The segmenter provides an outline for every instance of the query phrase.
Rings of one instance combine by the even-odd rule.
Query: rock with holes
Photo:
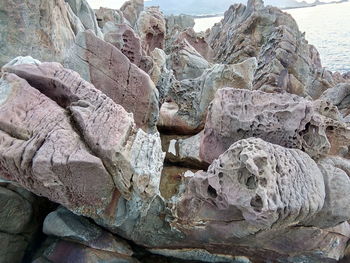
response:
[[[74,13],[79,19],[83,25],[85,30],[91,29],[98,37],[103,38],[103,36],[100,28],[99,28],[95,14],[93,10],[90,6],[88,2],[85,0],[65,0],[69,5]]]
[[[167,67],[173,70],[175,76],[177,80],[194,79],[201,76],[205,70],[211,67],[210,63],[206,60],[188,43],[186,39],[185,39],[180,42],[173,45],[171,49],[170,53],[167,59]]]
[[[344,159],[339,157],[328,157],[319,161],[318,165],[324,177],[326,194],[325,203],[321,211],[315,215],[311,221],[310,219],[310,224],[319,226],[320,228],[332,227],[337,224],[341,223],[350,219],[350,207],[349,203],[350,189],[350,181],[349,177],[350,173],[350,163],[348,159]]]
[[[0,0],[0,28],[0,67],[2,66],[17,56],[25,56],[30,55],[40,60],[49,61],[61,61],[67,50],[74,42],[75,33],[70,22],[72,18],[67,5],[64,0],[44,1],[39,1],[33,0],[22,2],[24,1]]]
[[[144,9],[144,0],[129,0],[124,3],[120,9],[122,12],[125,18],[130,22],[131,26],[133,26],[134,27],[137,21],[140,14]]]
[[[95,249],[117,253],[121,255],[128,256],[132,256],[132,251],[129,245],[124,241],[108,232],[91,222],[86,218],[76,215],[63,207],[59,207],[56,211],[50,213],[45,219],[43,226],[43,231],[46,235],[58,237],[59,238],[73,241],[89,247]]]
[[[257,91],[253,91],[229,88],[225,88],[218,91],[210,107],[204,131],[204,135],[201,144],[201,158],[210,163],[229,148],[230,145],[239,140],[251,137],[258,137],[272,143],[278,144],[285,147],[302,149],[304,151],[315,157],[329,154],[336,155],[340,154],[344,156],[348,156],[348,151],[346,147],[349,136],[349,130],[338,118],[338,113],[334,106],[324,101],[310,101],[298,96],[289,94],[274,94]]]
[[[322,94],[321,99],[325,100],[331,103],[336,106],[342,114],[343,117],[346,122],[349,122],[350,120],[349,116],[350,112],[350,101],[349,97],[350,91],[350,84],[348,83],[342,83],[332,88],[328,89]]]
[[[214,61],[221,63],[238,63],[250,57],[257,57],[259,66],[254,78],[254,89],[258,89],[271,92],[279,92],[284,91],[303,96],[310,96],[315,99],[319,97],[323,91],[334,85],[331,73],[322,68],[318,52],[314,46],[308,44],[303,33],[299,31],[297,24],[291,15],[287,14],[276,8],[271,6],[264,7],[262,0],[249,0],[247,6],[240,4],[231,6],[220,23],[217,23],[212,29],[207,39],[214,51]]]
[[[213,100],[217,90],[224,87],[232,87],[246,89],[252,89],[252,84],[251,84],[256,66],[256,59],[252,58],[238,64],[217,64],[204,71],[202,75],[195,79],[188,79],[172,83],[165,102],[162,106],[160,112],[160,119],[157,127],[164,131],[170,131],[174,134],[195,134],[203,129],[207,111],[209,104]]]
[[[104,28],[105,24],[109,22],[115,24],[122,24],[127,23],[127,21],[124,17],[122,11],[108,8],[100,7],[99,9],[95,11],[96,18],[99,26],[100,28]]]
[[[95,87],[103,92],[108,96],[116,103],[124,107],[128,112],[132,112],[137,126],[148,132],[155,132],[159,113],[158,98],[158,93],[153,82],[148,75],[129,60],[119,49],[108,43],[98,38],[90,31],[82,32],[77,35],[76,43],[70,51],[69,55],[66,59],[66,66],[81,74],[84,79],[92,83]]]
[[[200,242],[208,242],[209,240],[195,232],[196,227],[206,222],[202,231],[210,231],[210,239],[230,240],[230,238],[243,238],[257,233],[304,223],[321,210],[324,204],[325,196],[325,187],[322,174],[317,165],[308,155],[298,150],[284,148],[274,144],[270,144],[256,137],[236,142],[209,167],[208,172],[198,172],[191,178],[184,193],[175,205],[179,222],[176,227],[185,230],[189,225],[194,239],[198,237]],[[220,222],[230,222],[227,224],[220,224]]]
[[[163,49],[165,44],[166,24],[164,16],[159,9],[159,7],[150,7],[145,10],[141,12],[136,24],[136,30],[141,38],[143,47],[148,56],[156,48]]]
[[[153,66],[153,62],[151,58],[146,57],[141,45],[141,41],[134,31],[131,27],[125,24],[115,24],[110,27],[104,27],[104,40],[109,43],[120,49],[123,54],[130,60],[130,62],[134,64],[146,72],[149,72],[149,68]],[[150,67],[147,62],[150,59]]]

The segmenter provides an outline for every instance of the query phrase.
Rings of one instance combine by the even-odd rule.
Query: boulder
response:
[[[20,234],[26,232],[32,218],[33,214],[33,210],[30,202],[15,192],[11,190],[6,188],[0,187],[0,204],[1,208],[0,215],[0,232],[5,232],[9,234],[15,234],[13,235]]]
[[[310,224],[325,228],[333,226],[338,223],[339,224],[348,221],[350,218],[350,164],[349,160],[338,157],[328,157],[319,161],[318,165],[324,177],[325,185],[326,196],[324,205],[321,211],[316,214],[312,220],[310,220]]]
[[[187,79],[173,83],[168,93],[166,101],[162,106],[160,112],[160,119],[158,123],[159,130],[170,132],[173,134],[195,134],[203,129],[207,111],[209,104],[213,100],[217,90],[224,87],[232,87],[246,89],[251,89],[253,76],[256,66],[256,61],[254,57],[238,64],[217,64],[204,71],[202,75],[195,79]]]
[[[172,69],[177,80],[194,79],[201,76],[205,70],[211,67],[210,63],[203,58],[187,41],[185,38],[184,40],[178,43],[172,47],[169,55],[167,58],[167,68]]]
[[[257,91],[253,91],[229,88],[225,88],[218,91],[210,107],[205,127],[201,145],[201,158],[206,162],[210,163],[229,148],[231,144],[242,139],[253,137],[258,137],[272,143],[278,144],[285,147],[301,149],[314,157],[324,156],[328,154],[348,156],[348,151],[346,148],[348,138],[350,138],[349,130],[338,118],[338,112],[336,108],[327,102],[321,101],[310,101],[298,96],[289,94],[274,94]]]
[[[130,23],[132,27],[134,27],[137,21],[140,14],[144,9],[144,0],[129,0],[124,3],[120,9],[122,12],[124,16]]]
[[[182,14],[180,15],[170,15],[165,17],[166,21],[166,31],[168,35],[172,34],[177,31],[181,31],[185,30],[189,28],[193,28],[195,24],[194,18],[193,17],[189,15]]]
[[[346,122],[349,122],[350,106],[350,96],[349,98],[350,92],[350,83],[341,83],[332,88],[328,89],[322,94],[321,99],[325,100],[331,103],[336,106],[339,110],[341,112],[342,116]]]
[[[97,219],[113,218],[116,203],[120,196],[129,199],[134,192],[143,197],[152,196],[159,191],[160,169],[164,157],[162,153],[159,135],[148,135],[134,127],[134,123],[131,115],[101,92],[97,90],[90,84],[81,79],[77,73],[66,69],[56,63],[43,63],[38,66],[26,64],[13,67],[11,71],[25,78],[28,82],[13,74],[5,73],[0,86],[4,90],[2,100],[2,112],[4,116],[13,116],[13,118],[1,117],[2,149],[7,149],[7,154],[1,154],[2,169],[10,179],[16,181],[35,193],[43,195],[75,212]],[[35,118],[22,119],[26,116],[13,114],[19,103],[22,105],[24,97],[31,101],[23,110]],[[12,174],[13,166],[20,159],[29,165],[23,167]],[[22,157],[21,147],[29,153]],[[56,143],[61,146],[57,150],[54,146]],[[32,178],[27,181],[23,174]],[[43,104],[43,108],[34,106]],[[150,158],[155,158],[149,163]]]
[[[166,32],[166,24],[164,16],[159,9],[159,7],[150,7],[145,10],[141,12],[139,17],[136,23],[136,30],[140,36],[142,41],[143,48],[148,56],[156,48],[164,49]]]
[[[159,110],[158,101],[158,93],[154,84],[146,73],[138,68],[135,64],[131,63],[127,57],[118,49],[112,45],[98,38],[90,31],[78,33],[74,47],[70,50],[70,54],[66,59],[66,66],[81,74],[84,79],[92,83],[96,88],[100,90],[112,99],[116,103],[121,105],[129,112],[133,113],[137,126],[148,132],[155,132],[157,123]],[[127,52],[127,45],[124,50]]]
[[[136,259],[123,255],[106,251],[99,250],[84,246],[80,244],[62,240],[59,240],[52,243],[44,252],[42,256],[34,260],[33,263],[44,263],[48,262],[57,263],[67,263],[76,262],[93,263],[98,262],[103,263],[107,263],[111,262],[116,263],[139,263]]]
[[[116,25],[106,27],[104,29],[104,40],[109,43],[118,48],[130,61],[130,62],[134,64],[144,71],[148,73],[153,66],[153,62],[151,58],[146,56],[144,51],[142,48],[140,39],[131,27],[125,24],[114,24]]]
[[[15,57],[20,56],[25,56],[29,55],[43,61],[56,61],[60,62],[71,45],[74,43],[75,33],[70,22],[70,14],[68,10],[67,5],[64,0],[44,1],[39,1],[33,0],[22,2],[24,1],[0,0],[0,20],[3,21],[0,25],[0,67],[7,63]]]
[[[178,165],[189,168],[208,169],[208,164],[201,159],[200,154],[200,147],[201,139],[203,135],[203,132],[201,132],[196,135],[190,137],[186,136],[170,136],[164,135],[161,137],[162,141],[162,149],[166,154],[166,159],[165,157],[166,162],[172,163]]]
[[[21,263],[26,249],[28,245],[28,243],[25,236],[19,235],[14,235],[8,234],[4,232],[0,232],[0,247],[1,245],[0,254],[0,262],[2,262]]]
[[[108,8],[100,7],[99,9],[95,11],[96,18],[99,26],[100,28],[104,28],[105,24],[109,22],[113,23],[114,24],[121,24],[128,23],[125,19],[122,11]]]
[[[132,251],[130,247],[126,242],[106,231],[90,221],[86,218],[76,215],[61,206],[55,211],[50,213],[45,219],[43,226],[43,232],[47,235],[54,236],[59,238],[76,242],[91,248],[121,254],[119,255],[132,256]]]
[[[65,0],[69,5],[74,13],[79,19],[84,27],[85,30],[91,29],[98,37],[103,38],[103,35],[100,28],[99,28],[95,14],[95,13],[86,0]]]
[[[230,7],[225,13],[224,19],[213,27],[207,39],[209,43],[214,51],[214,61],[221,63],[238,63],[250,57],[257,57],[258,61],[258,68],[254,78],[254,89],[259,89],[264,91],[275,92],[285,91],[302,96],[310,96],[313,98],[319,98],[323,91],[329,88],[334,84],[331,73],[322,68],[318,52],[314,46],[308,44],[303,33],[299,31],[297,24],[291,15],[283,12],[277,8],[271,6],[263,7],[263,1],[250,0],[246,6],[242,4],[237,4]]]

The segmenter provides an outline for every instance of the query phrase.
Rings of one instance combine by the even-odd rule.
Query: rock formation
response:
[[[193,32],[193,19],[187,16],[165,17],[157,7],[145,8],[142,0],[128,0],[120,10],[101,8],[94,13],[85,0],[21,1],[0,0],[0,183],[0,262],[109,262],[144,263],[217,262],[263,263],[272,262],[334,263],[350,255],[350,127],[349,85],[346,74],[333,73],[323,69],[317,50],[305,40],[292,17],[273,7],[264,7],[261,0],[249,0],[247,6],[240,4],[231,6],[222,21],[205,33]]]
[[[257,57],[258,61],[258,69],[255,74],[254,81],[254,89],[258,89],[270,92],[280,92],[285,91],[302,96],[310,96],[314,99],[320,97],[323,91],[332,86],[333,81],[330,73],[324,70],[321,66],[319,55],[314,46],[308,44],[293,18],[289,15],[274,7],[268,6],[264,8],[262,0],[249,0],[247,6],[239,4],[230,7],[226,13],[224,19],[213,27],[207,40],[213,49],[215,54],[214,58],[216,62],[235,63],[240,62],[249,57]]]

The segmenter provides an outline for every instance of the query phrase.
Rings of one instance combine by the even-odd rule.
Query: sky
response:
[[[102,7],[106,7],[114,9],[119,9],[125,1],[126,0],[87,0],[92,7],[92,8],[97,9],[102,6]],[[311,3],[315,1],[316,0],[306,0],[306,2]],[[330,2],[334,0],[332,0],[322,0],[322,2]],[[300,2],[304,0],[296,0]]]

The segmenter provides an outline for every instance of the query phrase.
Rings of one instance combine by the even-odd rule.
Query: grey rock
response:
[[[140,16],[140,14],[144,9],[144,0],[128,0],[130,1],[126,1],[120,9],[122,12],[124,16],[130,23],[133,28],[135,26],[139,16]]]
[[[43,226],[43,231],[45,234],[55,236],[60,238],[77,242],[92,248],[117,253],[123,255],[130,256],[132,255],[132,251],[129,245],[124,241],[119,238],[114,236],[88,220],[88,219],[74,214],[68,210],[60,206],[56,211],[50,213],[45,219]]]
[[[98,37],[103,38],[103,35],[98,25],[95,14],[93,10],[90,6],[86,0],[65,0],[70,6],[75,15],[77,16],[83,25],[85,29],[86,30],[91,29]]]
[[[19,3],[19,2],[7,0],[1,0],[0,3],[0,34],[0,67],[7,63],[15,57],[20,56],[31,56],[42,61],[56,61],[61,62],[66,52],[74,42],[75,34],[70,21],[70,14],[68,11],[64,0],[46,1],[37,1],[32,0]]]

